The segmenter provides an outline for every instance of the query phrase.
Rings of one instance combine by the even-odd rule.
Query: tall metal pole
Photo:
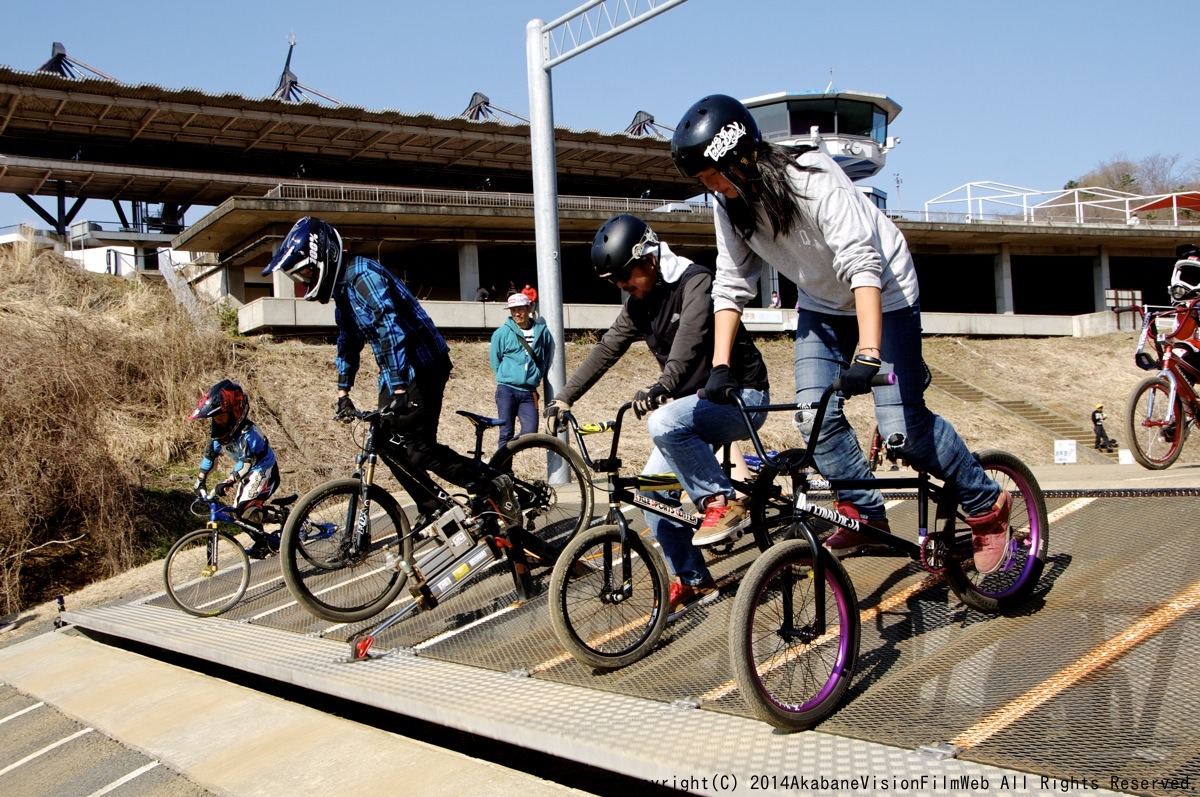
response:
[[[543,22],[535,18],[526,25],[526,45],[529,91],[535,233],[539,299],[539,310],[556,349],[548,378],[547,402],[551,401],[566,382],[564,339],[564,323],[562,305],[560,240],[557,212],[558,200],[555,161],[556,157],[550,70],[545,66],[549,54],[547,41],[543,34]]]
[[[555,355],[546,382],[545,401],[550,402],[565,384],[566,379],[561,280],[561,265],[551,73],[553,67],[687,0],[645,0],[644,8],[624,2],[609,3],[605,0],[589,0],[575,10],[547,24],[538,19],[529,20],[526,27],[527,70],[530,100],[530,123],[539,309],[555,348]],[[566,462],[549,462],[551,482],[560,483],[568,478]]]

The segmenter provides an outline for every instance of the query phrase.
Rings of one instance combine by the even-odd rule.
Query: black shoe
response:
[[[247,555],[253,559],[265,559],[278,552],[278,544],[276,541],[276,546],[273,551],[269,542],[265,539],[261,539],[256,541],[251,547],[246,549]]]
[[[501,474],[492,480],[493,491],[489,499],[501,517],[506,527],[520,525],[521,518],[520,507],[515,495],[511,478],[506,474]]]

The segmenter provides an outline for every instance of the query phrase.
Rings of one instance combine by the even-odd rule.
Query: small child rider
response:
[[[279,486],[279,474],[275,455],[266,438],[249,419],[249,401],[242,388],[231,380],[222,380],[203,393],[188,420],[211,419],[210,440],[205,450],[199,469],[199,474],[193,489],[198,493],[205,488],[207,478],[220,454],[224,452],[234,460],[234,466],[229,475],[214,488],[215,495],[223,496],[230,487],[237,487],[232,505],[242,519],[252,523],[261,523],[262,507]],[[274,550],[269,542],[259,539],[247,552],[253,557],[262,559],[278,550],[278,537],[274,535]]]

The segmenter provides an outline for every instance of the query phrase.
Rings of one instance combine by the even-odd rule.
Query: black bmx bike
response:
[[[531,566],[551,566],[565,543],[589,524],[593,503],[591,487],[579,457],[561,440],[540,433],[518,436],[493,455],[488,464],[511,477],[521,514],[512,524],[483,496],[451,495],[397,452],[376,447],[383,416],[379,411],[354,413],[366,428],[353,476],[321,484],[300,499],[284,527],[280,549],[284,581],[296,600],[312,614],[342,624],[366,620],[382,613],[399,598],[407,585],[409,593],[380,624],[350,638],[352,661],[366,658],[376,635],[416,610],[431,609],[501,560],[507,560],[519,600],[532,595]],[[374,481],[379,456],[427,489],[436,509],[411,521],[395,497]],[[475,461],[482,461],[483,434],[501,421],[459,410],[476,428]],[[547,467],[555,462],[563,464],[552,480]]]
[[[774,513],[773,526],[754,533],[784,538],[756,559],[738,587],[729,628],[729,656],[740,691],[754,715],[780,730],[808,729],[835,710],[850,684],[857,664],[861,621],[855,589],[843,564],[821,544],[822,531],[835,526],[859,533],[879,545],[908,556],[929,572],[944,577],[953,593],[967,606],[989,614],[1013,611],[1030,597],[1041,577],[1048,551],[1049,526],[1043,494],[1032,472],[1016,457],[1000,450],[974,453],[986,473],[1013,499],[1004,556],[997,567],[982,573],[974,566],[972,538],[954,488],[920,471],[916,476],[855,480],[827,480],[815,473],[812,447],[787,450],[774,454],[765,452],[749,418],[752,412],[816,410],[810,439],[818,439],[829,402],[839,395],[835,381],[816,404],[747,407],[734,396],[762,465],[756,480],[755,495],[769,495],[774,484],[792,499],[787,511]],[[915,542],[810,501],[813,490],[880,489],[916,489],[917,525]]]

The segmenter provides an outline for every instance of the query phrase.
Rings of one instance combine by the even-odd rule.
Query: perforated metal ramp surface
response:
[[[347,664],[345,639],[364,624],[339,627],[313,618],[291,601],[273,560],[257,563],[247,599],[221,618],[201,620],[180,614],[163,597],[66,615],[76,625],[256,672],[272,678],[644,778],[702,793],[726,793],[735,778],[740,792],[793,793],[822,783],[794,780],[817,776],[852,791],[896,790],[902,780],[914,791],[956,792],[951,781],[919,779],[980,775],[993,793],[1013,793],[1014,778],[1029,773],[1016,792],[1060,794],[1072,783],[1130,793],[1195,794],[1200,782],[1200,644],[1200,552],[1194,542],[1200,499],[1194,491],[1124,492],[1050,492],[1050,561],[1035,597],[1018,616],[990,617],[961,606],[942,582],[901,557],[859,557],[846,561],[865,614],[858,674],[842,708],[815,731],[785,736],[750,718],[730,677],[726,636],[731,597],[754,552],[746,543],[711,564],[725,586],[723,598],[669,626],[658,649],[640,662],[613,673],[597,673],[568,657],[552,633],[544,595],[516,606],[508,572],[500,567],[433,611],[406,618],[375,643],[386,655],[366,662]],[[893,529],[915,528],[914,502],[901,500],[889,510]],[[917,754],[918,747],[955,745],[957,760]],[[854,777],[887,779],[890,783],[853,785]]]

